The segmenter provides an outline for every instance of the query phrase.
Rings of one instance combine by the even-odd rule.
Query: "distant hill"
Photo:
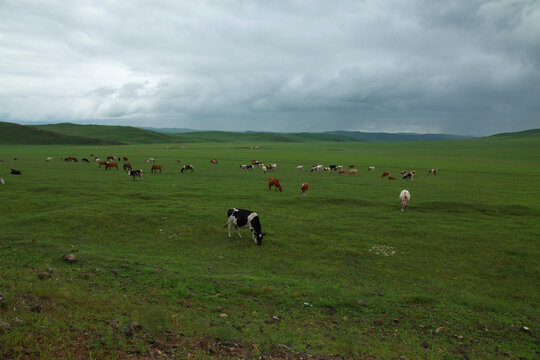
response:
[[[472,136],[464,136],[444,134],[429,134],[407,133],[393,133],[375,132],[345,131],[329,131],[324,134],[333,134],[351,138],[358,141],[379,141],[396,142],[419,141],[429,141],[454,140],[472,138]]]
[[[160,133],[180,133],[195,132],[199,132],[201,131],[187,128],[165,128],[145,127],[139,127],[142,129],[148,130]]]
[[[506,138],[510,139],[511,138],[528,138],[535,137],[540,138],[540,129],[532,129],[528,130],[518,132],[502,133],[501,133],[489,136],[488,138],[502,139]]]
[[[91,138],[82,136],[61,134],[57,132],[46,130],[39,127],[31,126],[25,126],[13,123],[4,122],[0,122],[0,144],[33,144],[38,145],[61,144],[86,145],[111,145],[118,144],[118,142],[110,141],[106,141],[99,139]]]
[[[68,123],[59,123],[61,124],[38,125],[34,127],[60,134],[72,136],[83,136],[101,140],[109,143],[113,142],[117,144],[159,143],[165,143],[178,142],[178,138],[155,132],[135,127],[127,126],[90,125],[83,125]]]
[[[355,141],[354,139],[332,134],[310,133],[295,133],[285,134],[265,132],[232,132],[210,131],[206,131],[202,132],[193,132],[181,134],[181,137],[184,142],[229,142],[238,141],[255,143],[260,142],[309,142],[318,141],[341,142],[348,142]]]

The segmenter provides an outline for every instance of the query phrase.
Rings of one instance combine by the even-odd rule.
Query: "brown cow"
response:
[[[159,169],[160,174],[162,171],[162,165],[152,165],[151,172],[152,173],[157,172]]]
[[[386,177],[390,175],[390,172],[388,171],[386,171],[382,173],[381,177]]]
[[[124,158],[122,158],[124,162],[127,162],[128,161],[128,157],[124,156],[122,157]]]
[[[279,187],[280,192],[282,191],[282,187],[279,182],[278,179],[271,177],[269,179],[268,177],[268,182],[269,190],[271,190],[271,187],[274,186],[276,191],[277,191]]]
[[[178,159],[176,160],[180,165],[181,161],[181,160]]]
[[[301,187],[301,193],[302,195],[306,195],[307,190],[309,186],[308,187],[308,183],[303,183]]]
[[[437,169],[433,168],[435,169],[431,169],[427,172],[430,174],[436,175],[438,171],[438,169]]]
[[[114,161],[114,156],[111,156],[111,155],[107,157],[107,161],[108,160]]]
[[[395,177],[389,176],[388,175],[388,179],[391,180],[397,180]]]
[[[218,164],[218,161],[214,158],[212,158],[210,161],[210,163],[215,164],[213,165]]]
[[[132,170],[132,168],[130,164],[131,163],[124,163],[123,168],[124,171],[128,170]]]
[[[357,169],[350,169],[347,174],[348,175],[357,175],[358,171]]]
[[[108,162],[105,167],[105,169],[106,171],[114,167],[118,170],[119,170],[118,165],[117,163],[113,162]]]
[[[109,163],[110,162],[104,161],[100,161],[99,163],[99,167],[100,169],[102,165],[103,165],[107,166]]]
[[[337,173],[340,174],[345,174],[346,172],[346,170],[342,169],[344,170],[341,170]]]

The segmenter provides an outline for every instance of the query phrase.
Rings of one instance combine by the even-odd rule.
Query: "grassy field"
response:
[[[249,143],[196,143],[185,146],[158,144],[130,146],[0,146],[0,175],[6,182],[1,188],[0,236],[0,304],[0,358],[138,358],[168,357],[204,359],[245,358],[358,358],[461,359],[538,358],[540,322],[540,203],[540,138],[534,135],[523,137],[416,143],[262,143],[263,149],[249,149]],[[261,247],[256,246],[245,229],[243,239],[226,237],[226,211],[233,206],[258,212],[266,235]],[[143,181],[134,181],[121,170],[106,172],[93,163],[64,163],[59,156],[89,157],[89,153],[129,157],[132,166],[143,169]],[[268,191],[267,177],[259,168],[247,173],[238,166],[253,159],[279,164],[274,174],[283,185],[283,192]],[[360,170],[357,176],[308,172],[315,163],[354,165]],[[413,182],[390,181],[379,177],[384,170],[397,177],[404,168],[418,171]],[[398,195],[404,187],[413,194],[408,211],[401,213]],[[176,158],[195,166],[194,174],[180,174]],[[163,174],[150,174],[149,156],[164,166]],[[302,181],[310,184],[307,197],[299,194]],[[69,252],[78,258],[71,264],[61,259]],[[8,175],[11,167],[22,170],[22,176]],[[439,168],[439,175],[427,176],[429,168]],[[218,166],[208,163],[213,156],[219,160]],[[302,163],[307,168],[302,172],[294,169]],[[44,161],[48,155],[55,159],[51,164]],[[365,170],[373,164],[375,172]]]

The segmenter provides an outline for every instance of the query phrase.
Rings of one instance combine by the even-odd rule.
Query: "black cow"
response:
[[[260,219],[257,214],[249,210],[232,208],[228,210],[227,214],[228,218],[228,231],[229,239],[231,236],[231,225],[234,225],[236,227],[239,237],[242,238],[240,233],[239,228],[249,227],[252,233],[252,238],[258,245],[262,245],[262,241],[264,234],[261,229]]]
[[[142,170],[140,169],[135,169],[137,170],[132,170],[128,171],[128,175],[133,177],[133,179],[134,181],[136,176],[137,177],[142,178]]]
[[[251,164],[249,165],[240,165],[240,168],[246,170],[246,171],[250,170],[255,166]]]
[[[16,175],[22,175],[22,172],[20,170],[16,170],[12,168],[11,170],[11,174]]]
[[[87,158],[83,158],[82,161],[88,163],[89,163],[89,160]]]
[[[337,169],[337,165],[329,165],[330,170],[332,170],[336,171]]]

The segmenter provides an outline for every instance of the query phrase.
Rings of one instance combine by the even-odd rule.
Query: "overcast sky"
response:
[[[404,131],[482,135],[540,127],[540,1],[513,0],[491,1],[457,0],[333,1],[178,1],[84,1],[0,0],[0,121],[23,123],[66,122],[224,130],[317,131],[341,129],[367,131]]]

